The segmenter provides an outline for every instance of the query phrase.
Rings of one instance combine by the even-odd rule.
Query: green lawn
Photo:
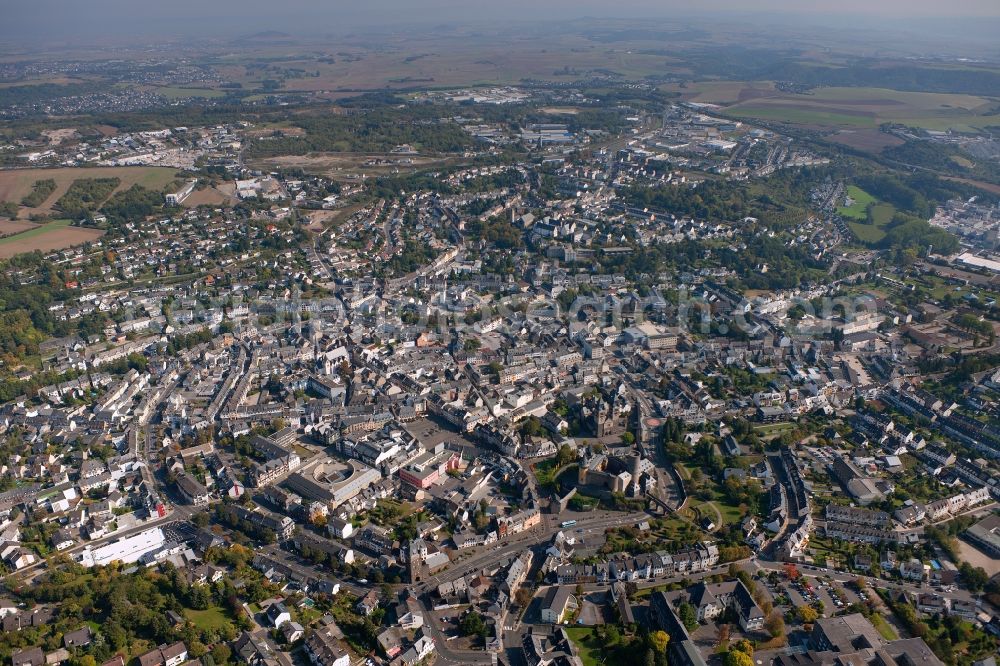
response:
[[[893,205],[886,203],[879,203],[872,207],[872,216],[873,224],[877,227],[883,227],[891,222],[896,211]]]
[[[223,608],[217,606],[202,610],[184,609],[184,616],[197,627],[202,630],[216,630],[229,623],[229,619]]]
[[[599,641],[594,640],[590,637],[593,632],[591,628],[573,627],[566,627],[565,629],[570,639],[576,647],[580,658],[585,666],[599,666],[604,663],[601,645]]]
[[[754,429],[760,436],[765,437],[776,436],[788,430],[793,430],[796,426],[794,423],[781,422],[777,423],[755,425]]]
[[[858,222],[849,222],[848,225],[853,234],[861,241],[867,243],[878,243],[885,237],[885,233],[878,227]]]
[[[838,212],[842,217],[854,219],[860,221],[867,221],[867,205],[874,204],[878,201],[865,191],[853,185],[848,187],[847,195],[854,201],[850,206],[842,206],[838,208]]]
[[[732,525],[739,524],[743,517],[743,515],[739,507],[734,506],[721,502],[716,502],[715,505],[720,510],[726,525]]]

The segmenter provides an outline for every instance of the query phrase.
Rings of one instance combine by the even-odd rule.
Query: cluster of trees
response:
[[[406,239],[401,252],[393,257],[387,262],[385,267],[388,274],[400,276],[410,273],[431,262],[436,258],[436,254],[432,247],[428,244],[410,239]]]
[[[110,226],[119,226],[129,222],[142,220],[151,215],[163,204],[163,195],[158,192],[152,191],[137,184],[126,190],[116,193],[102,206],[102,212],[106,215]]]
[[[817,280],[825,275],[827,266],[825,262],[814,258],[809,249],[803,245],[789,246],[784,239],[767,235],[758,235],[748,242],[746,247],[738,251],[723,247],[716,254],[718,263],[733,270],[738,274],[743,285],[749,289],[781,289],[794,288],[806,283]],[[767,265],[767,273],[760,269],[763,265]]]
[[[200,344],[210,342],[213,338],[211,330],[206,328],[186,334],[179,334],[170,338],[166,350],[168,355],[175,355],[183,350],[188,350]]]
[[[58,268],[45,260],[39,252],[16,256],[0,263],[0,311],[4,312],[0,324],[0,355],[9,363],[22,360],[38,353],[38,343],[50,336],[65,336],[77,330],[81,322],[58,321],[49,309],[50,303],[66,300],[65,277]],[[30,283],[21,283],[17,273],[22,271],[38,273],[39,279]]]
[[[57,185],[54,179],[42,179],[34,182],[30,193],[22,198],[21,202],[23,206],[35,208],[41,205],[56,189]]]
[[[305,131],[305,136],[264,137],[256,140],[248,147],[248,157],[272,157],[278,155],[338,151],[369,153],[386,153],[403,144],[408,144],[423,152],[443,153],[461,151],[473,144],[471,138],[457,123],[440,121],[420,113],[420,107],[409,107],[405,110],[383,107],[362,113],[348,114],[328,114],[299,117],[295,123]]]
[[[475,219],[466,222],[466,235],[469,240],[483,240],[500,249],[519,249],[524,247],[523,232],[504,217],[496,217],[486,221]]]
[[[933,247],[934,251],[945,254],[956,252],[961,247],[957,238],[943,229],[932,225],[922,219],[901,214],[896,214],[887,229],[885,237],[879,242],[879,246],[886,249],[899,248],[908,248],[925,249]]]
[[[634,186],[620,190],[619,195],[626,203],[639,208],[650,208],[680,216],[687,216],[702,220],[735,220],[744,217],[751,208],[751,196],[745,187],[739,184],[721,181],[706,181],[695,187],[671,185],[652,188],[641,186]]]
[[[57,208],[67,215],[75,219],[86,218],[104,202],[121,182],[116,176],[106,178],[88,178],[76,179],[55,204]]]
[[[481,614],[473,609],[462,617],[458,627],[463,636],[477,636],[481,638],[485,638],[487,633],[488,628]]]
[[[963,330],[987,337],[992,342],[995,337],[995,333],[992,325],[990,321],[982,320],[970,313],[964,313],[955,316],[952,321],[957,326]]]
[[[525,182],[524,175],[517,169],[512,167],[496,173],[480,176],[471,179],[463,183],[464,190],[471,193],[480,193],[500,189],[507,189],[517,187]]]
[[[680,604],[677,609],[677,616],[689,631],[693,631],[699,626],[699,622],[697,618],[697,612],[693,605],[686,601]]]
[[[16,203],[8,201],[0,201],[0,217],[5,217],[11,220],[16,220],[18,213],[18,207]]]
[[[388,574],[380,568],[376,567],[365,568],[359,564],[343,562],[333,553],[311,547],[305,542],[301,544],[300,553],[302,557],[317,565],[324,565],[337,575],[358,578],[365,578],[375,584],[381,584],[387,581],[394,584],[402,582],[398,572],[392,572]]]
[[[753,660],[754,650],[753,646],[748,639],[742,639],[729,646],[728,650],[723,657],[723,666],[754,666],[754,658]]]
[[[27,602],[53,604],[57,609],[57,616],[50,624],[4,633],[0,638],[0,651],[6,658],[11,652],[38,644],[47,652],[62,646],[62,634],[79,628],[86,622],[96,627],[93,642],[84,648],[78,648],[74,658],[79,666],[103,663],[117,653],[130,653],[149,645],[182,640],[187,644],[191,656],[196,658],[208,653],[208,646],[235,639],[240,629],[252,628],[252,621],[242,612],[240,598],[228,577],[211,586],[188,585],[182,573],[167,565],[163,573],[144,568],[125,575],[118,567],[88,569],[65,562],[60,568],[53,568],[49,575],[19,592]],[[167,618],[167,610],[183,615],[185,609],[203,610],[218,606],[223,621],[201,629],[190,622],[176,628]],[[274,590],[259,582],[252,570],[246,570],[247,576],[255,579],[240,591],[240,595],[253,601],[259,601],[273,594]],[[228,656],[221,649],[218,654],[224,664]]]
[[[953,615],[943,617],[935,616],[927,620],[920,619],[914,606],[904,601],[896,601],[885,595],[883,597],[910,634],[925,641],[937,657],[950,666],[969,663],[996,654],[1000,641],[971,623]]]
[[[24,310],[16,310],[12,311],[0,312],[0,352],[5,358],[20,359],[38,353],[38,345],[45,339],[45,335],[36,328],[28,312]]]
[[[646,631],[645,627],[628,626],[624,628],[614,624],[595,625],[592,634],[582,637],[582,644],[591,651],[600,650],[601,662],[612,664],[635,664],[638,657],[642,666],[668,666],[667,651],[670,639],[668,634],[662,630]]]

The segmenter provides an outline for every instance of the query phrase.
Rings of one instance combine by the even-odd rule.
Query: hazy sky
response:
[[[121,35],[203,35],[213,33],[231,35],[250,30],[271,29],[299,33],[339,33],[375,25],[389,26],[407,22],[440,23],[509,20],[570,20],[583,17],[659,18],[716,12],[767,15],[772,18],[807,19],[816,23],[853,16],[874,23],[887,23],[899,16],[922,19],[986,17],[1000,19],[1000,0],[761,0],[524,0],[113,0],[0,0],[0,39],[12,40],[63,37],[78,43],[98,37]]]

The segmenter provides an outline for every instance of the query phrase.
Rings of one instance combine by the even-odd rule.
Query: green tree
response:
[[[696,609],[689,602],[683,602],[678,608],[678,617],[689,631],[693,630],[699,626]]]
[[[666,652],[669,642],[669,635],[664,631],[658,630],[650,633],[650,641],[653,647],[658,653],[663,654]]]
[[[731,650],[725,654],[723,661],[723,666],[754,666],[754,662],[751,656],[741,651],[735,650]]]
[[[231,649],[224,643],[219,643],[215,645],[211,651],[212,658],[217,666],[222,666],[228,663],[231,656]]]
[[[476,611],[469,611],[461,620],[459,624],[459,629],[463,635],[468,636],[478,635],[479,636],[485,636],[486,630],[486,626],[481,615]]]
[[[753,658],[754,652],[754,648],[752,643],[747,638],[743,638],[733,644],[730,648],[731,651],[735,651],[742,652]]]

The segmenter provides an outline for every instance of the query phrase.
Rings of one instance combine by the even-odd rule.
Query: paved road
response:
[[[840,572],[835,570],[813,567],[808,567],[798,564],[797,569],[802,575],[808,578],[825,578],[842,583],[849,583],[861,578],[866,579],[870,587],[881,589],[902,590],[911,593],[934,593],[952,599],[966,601],[975,600],[975,596],[967,590],[957,588],[952,592],[941,592],[926,584],[922,586],[912,583],[901,583],[868,576],[860,576],[855,574]],[[762,561],[752,560],[751,569],[756,570],[784,572],[784,562]]]

